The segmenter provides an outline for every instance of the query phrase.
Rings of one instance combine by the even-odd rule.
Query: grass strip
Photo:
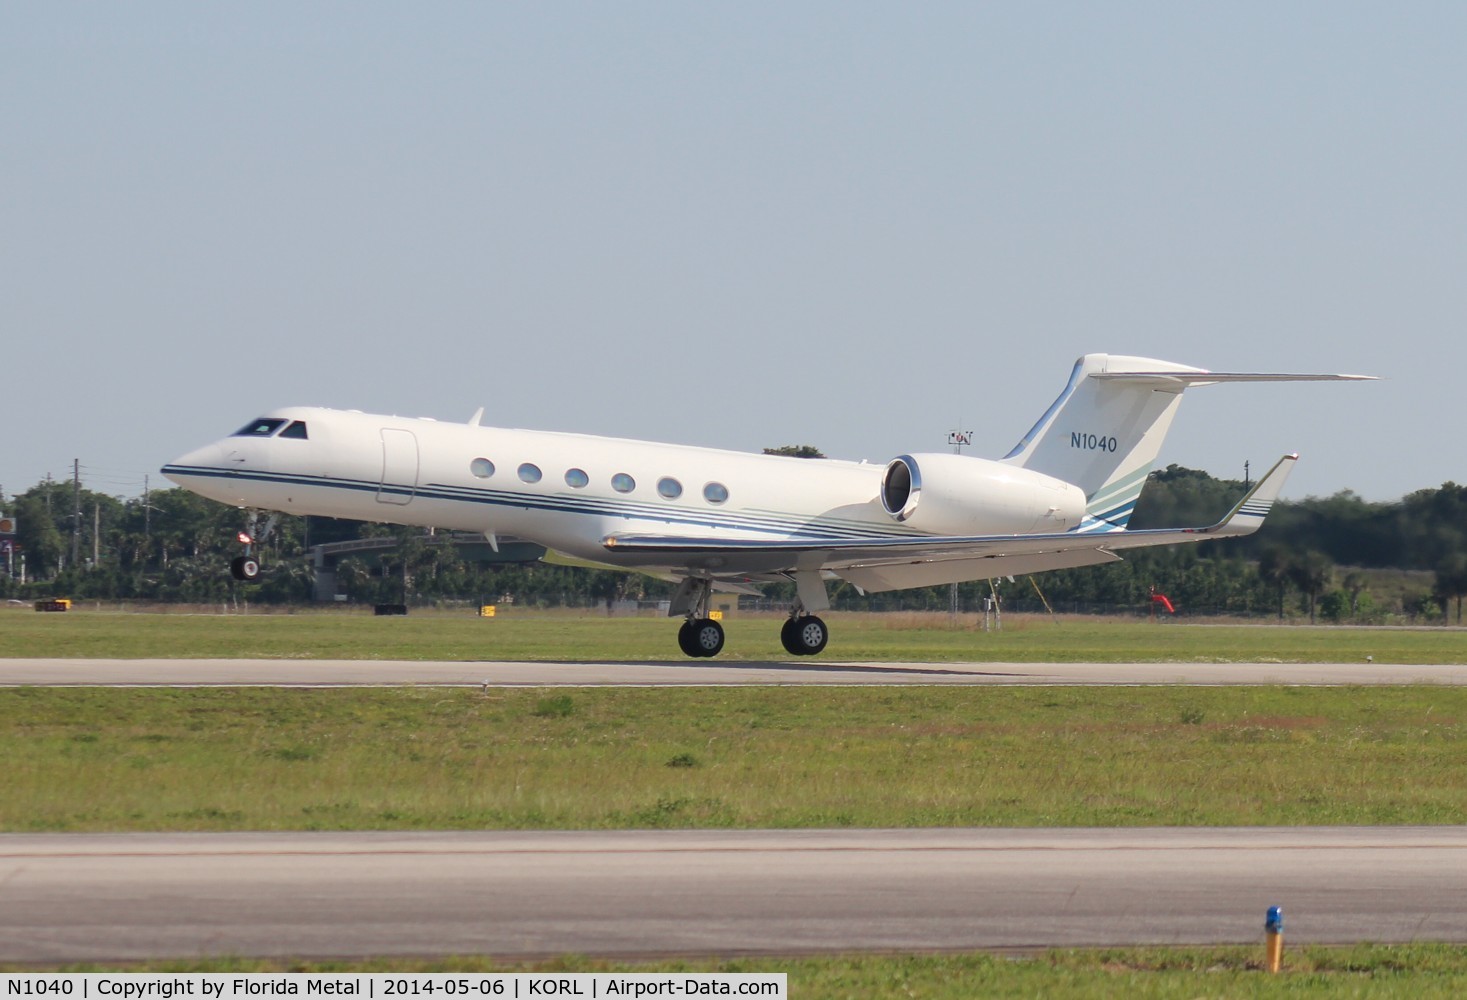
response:
[[[1282,971],[1274,976],[1261,970],[1262,944],[1255,947],[1165,948],[1055,950],[1023,955],[974,954],[680,960],[639,963],[613,963],[571,956],[547,962],[510,964],[476,956],[431,961],[386,959],[352,962],[307,962],[230,959],[199,961],[158,961],[126,966],[75,965],[59,971],[219,972],[787,972],[790,996],[806,1000],[839,1000],[856,997],[908,997],[920,1000],[967,1000],[972,997],[1123,998],[1261,997],[1456,998],[1467,994],[1467,946],[1438,944],[1366,945],[1345,948],[1290,947]],[[31,967],[3,971],[39,971]]]
[[[1461,824],[1467,819],[1467,688],[1420,686],[1393,688],[753,688],[510,690],[420,689],[0,689],[0,754],[6,762],[0,828],[7,831],[746,828],[1034,826]]]
[[[144,614],[85,611],[46,615],[20,609],[0,612],[0,657],[200,658],[633,661],[678,659],[675,623],[663,618],[608,618],[602,615],[510,611],[494,618],[480,619],[468,613],[418,612],[404,618],[377,618],[361,613],[249,614]],[[1379,663],[1467,663],[1467,631],[1441,628],[1389,629],[1228,624],[1210,625],[1071,617],[1007,616],[1001,631],[984,631],[977,617],[936,614],[828,614],[833,639],[820,661],[1116,662],[1364,662],[1369,656]],[[729,641],[719,659],[741,661],[788,660],[778,640],[778,616],[735,615],[726,621]]]

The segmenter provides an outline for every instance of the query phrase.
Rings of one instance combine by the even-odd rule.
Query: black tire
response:
[[[679,647],[684,654],[690,657],[698,657],[702,655],[694,644],[694,624],[692,619],[686,619],[680,626],[677,639]]]
[[[251,556],[240,556],[232,560],[230,568],[232,574],[235,579],[247,582],[254,582],[260,576],[260,566],[257,560]]]
[[[829,631],[823,620],[813,615],[793,619],[789,631],[791,642],[786,646],[799,655],[815,655],[823,651],[829,641]]]
[[[781,641],[784,648],[788,653],[795,656],[804,655],[803,651],[799,645],[795,635],[798,619],[793,617],[786,619],[781,629]]]
[[[722,649],[725,642],[725,633],[719,622],[709,618],[693,620],[691,631],[691,644],[696,651],[693,655],[704,657],[715,657]]]

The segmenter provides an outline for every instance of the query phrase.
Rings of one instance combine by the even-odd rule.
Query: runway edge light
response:
[[[1267,912],[1265,924],[1266,938],[1266,963],[1269,973],[1276,973],[1280,971],[1283,947],[1283,917],[1282,906],[1270,906]]]

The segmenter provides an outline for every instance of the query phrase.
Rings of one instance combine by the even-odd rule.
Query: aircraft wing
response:
[[[1222,520],[1208,527],[1085,533],[1074,532],[1011,535],[875,537],[866,539],[725,540],[657,535],[608,535],[602,543],[617,554],[657,557],[666,565],[680,565],[715,576],[828,570],[866,590],[884,590],[1028,573],[1114,561],[1118,550],[1194,542],[1251,534],[1261,526],[1299,456],[1288,455],[1281,458]]]

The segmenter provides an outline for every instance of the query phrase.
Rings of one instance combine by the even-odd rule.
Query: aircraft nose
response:
[[[180,486],[188,486],[202,470],[219,468],[222,463],[223,449],[220,443],[216,442],[193,450],[164,465],[160,471],[168,479]]]

